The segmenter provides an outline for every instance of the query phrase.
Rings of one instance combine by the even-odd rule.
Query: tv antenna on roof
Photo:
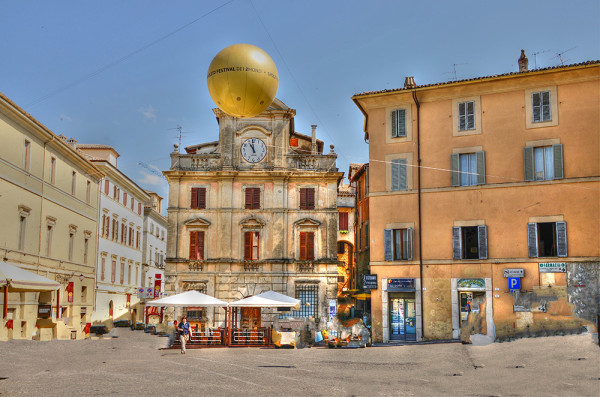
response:
[[[549,52],[551,50],[545,50],[541,51],[538,51],[531,54],[534,56],[534,69],[537,69],[536,56],[539,54],[541,54]]]
[[[179,150],[181,149],[182,135],[185,134],[190,133],[188,132],[182,131],[182,126],[178,124],[177,127],[168,129],[171,130],[178,130],[178,136]]]
[[[567,52],[568,52],[578,47],[576,46],[566,50],[565,50],[561,52],[557,52],[555,57],[552,58],[557,58],[560,60],[561,64],[561,66],[564,66],[564,62],[568,60],[569,59],[563,59],[563,55]]]
[[[465,65],[469,63],[454,63],[453,66],[453,71],[451,72],[447,72],[444,74],[453,74],[454,77],[451,79],[457,81],[457,75],[456,66]]]

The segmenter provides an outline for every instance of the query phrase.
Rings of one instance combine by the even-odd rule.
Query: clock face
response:
[[[250,138],[243,142],[241,149],[241,153],[243,157],[247,162],[254,163],[260,162],[265,156],[267,151],[265,143],[261,139],[255,138]]]

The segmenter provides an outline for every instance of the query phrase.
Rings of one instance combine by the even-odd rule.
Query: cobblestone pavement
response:
[[[461,345],[456,343],[351,349],[275,349],[245,348],[189,350],[185,356],[174,350],[159,350],[167,344],[167,338],[118,328],[118,338],[105,340],[61,341],[42,342],[28,341],[0,342],[0,395],[66,396],[97,395],[152,396],[159,395],[228,396],[245,395],[288,396],[322,395],[327,396],[373,395],[392,396],[402,395],[501,396],[537,396],[541,395],[580,396],[600,396],[600,350],[589,334],[521,340],[484,346]]]

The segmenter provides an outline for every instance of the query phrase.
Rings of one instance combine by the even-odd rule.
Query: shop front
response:
[[[463,279],[452,279],[452,304],[453,338],[469,341],[471,335],[479,334],[488,336],[494,340],[494,335],[492,305],[492,291],[490,278],[465,278]]]
[[[383,321],[383,342],[396,341],[416,341],[421,339],[420,331],[421,329],[421,318],[419,308],[421,296],[419,285],[419,280],[414,278],[388,278],[383,281],[382,299],[383,301],[382,309]]]

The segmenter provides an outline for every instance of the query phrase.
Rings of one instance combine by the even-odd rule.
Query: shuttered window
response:
[[[401,137],[406,137],[406,109],[398,109],[391,112],[391,132],[392,138]]]
[[[315,208],[315,189],[313,188],[301,188],[300,191],[300,209],[305,210],[311,210]]]
[[[403,191],[407,190],[407,159],[395,159],[391,161],[391,191]]]
[[[127,192],[124,192],[123,195],[123,205],[126,206],[127,206]]]
[[[251,232],[244,232],[244,260],[259,260],[259,232],[253,231]]]
[[[384,229],[384,247],[385,253],[384,257],[385,261],[408,260],[413,260],[413,228],[406,228],[404,229]]]
[[[453,227],[452,235],[453,241],[453,259],[488,259],[487,238],[487,226],[483,225],[478,226]]]
[[[556,145],[541,147],[524,147],[524,164],[525,180],[528,181],[549,180],[560,179],[564,178],[563,165],[563,150],[561,144],[554,144]]]
[[[190,243],[189,260],[204,260],[204,231],[191,231],[190,234]]]
[[[458,123],[459,121],[458,131],[471,130],[475,129],[475,113],[474,115],[475,101],[469,101],[465,102],[458,103]]]
[[[348,213],[346,212],[339,212],[339,230],[342,231],[348,231]]]
[[[527,229],[528,233],[528,249],[529,257],[567,257],[567,245],[566,222],[541,222],[539,223],[528,223]]]
[[[536,92],[532,93],[532,120],[534,123],[538,122],[542,122],[551,121],[552,117],[551,116],[550,95],[550,91],[545,91],[541,92]]]
[[[193,209],[205,209],[206,207],[206,188],[192,188],[191,191],[191,202],[190,207]]]
[[[124,284],[125,267],[125,263],[123,262],[121,262],[120,267],[120,284]]]
[[[315,260],[314,249],[314,232],[300,232],[300,260]]]
[[[111,283],[113,283],[114,284],[116,280],[116,260],[112,260],[111,265]]]
[[[104,281],[105,279],[105,272],[106,258],[102,257],[101,260],[101,281]]]
[[[109,193],[109,187],[110,185],[109,180],[105,180],[105,194],[108,195]]]
[[[249,187],[245,189],[245,209],[260,209],[260,188],[251,188]]]
[[[463,154],[451,154],[451,186],[472,186],[485,184],[485,151],[479,151],[479,152]]]

